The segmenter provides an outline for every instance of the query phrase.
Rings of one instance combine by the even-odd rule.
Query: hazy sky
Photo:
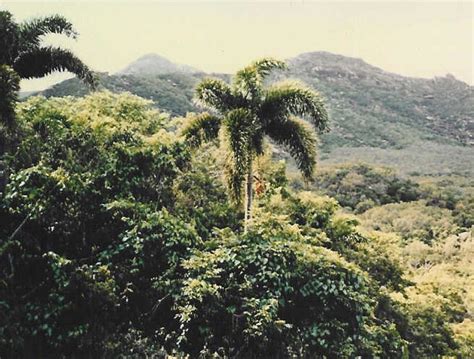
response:
[[[232,72],[251,61],[262,56],[272,56],[283,59],[305,52],[321,50],[364,59],[368,63],[402,75],[420,77],[442,76],[449,73],[473,85],[473,2],[430,2],[364,2],[354,1],[320,2],[298,1],[274,2],[263,1],[232,2],[228,1],[212,2],[190,1],[186,2],[140,1],[90,1],[32,2],[0,0],[0,9],[10,10],[18,20],[55,13],[63,14],[74,24],[80,35],[77,41],[50,36],[46,42],[69,47],[94,70],[116,72],[145,53],[157,53],[173,61],[187,64],[209,72]],[[41,89],[65,77],[55,75],[44,79],[22,82],[22,90]]]

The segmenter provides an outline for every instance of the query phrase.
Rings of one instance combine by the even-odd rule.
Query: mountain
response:
[[[331,131],[321,136],[321,159],[325,162],[336,163],[363,160],[371,163],[395,166],[405,173],[417,172],[425,174],[474,172],[474,88],[450,75],[430,79],[412,78],[390,73],[368,64],[362,60],[324,52],[310,52],[288,59],[289,70],[275,75],[269,80],[273,81],[289,78],[300,80],[319,91],[326,100],[331,118]],[[130,64],[124,71],[113,75],[99,74],[101,86],[114,92],[128,91],[145,98],[153,100],[156,106],[175,115],[183,115],[187,112],[198,111],[192,101],[194,87],[203,77],[210,76],[230,81],[230,76],[223,74],[207,74],[174,64],[157,55],[147,55]],[[56,85],[40,94],[47,96],[84,95],[89,90],[75,78]]]
[[[159,55],[155,54],[148,54],[141,57],[127,66],[127,67],[117,73],[123,75],[158,75],[172,73],[183,73],[190,74],[202,72],[196,69],[186,65],[178,64],[174,63],[167,59]]]
[[[326,97],[334,120],[332,132],[325,140],[339,147],[343,145],[356,146],[372,146],[384,148],[401,148],[420,141],[437,141],[446,143],[474,145],[474,88],[456,79],[452,75],[431,79],[410,78],[387,72],[368,64],[361,60],[323,52],[306,53],[289,60],[290,72],[289,76],[300,79],[321,92]]]

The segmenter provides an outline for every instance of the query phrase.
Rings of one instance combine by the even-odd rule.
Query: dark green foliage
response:
[[[62,16],[58,15],[51,15],[53,16],[34,18],[21,24],[21,37],[24,43],[22,46],[26,49],[30,46],[40,47],[40,37],[49,34],[61,34],[76,39],[78,35],[69,21]]]
[[[375,206],[389,203],[406,202],[414,201],[422,197],[422,192],[418,184],[410,180],[397,176],[393,170],[385,168],[375,168],[369,165],[363,164],[356,164],[322,169],[315,178],[311,185],[315,190],[320,190],[326,194],[336,199],[342,206],[347,207],[359,213]]]
[[[267,127],[267,131],[274,142],[286,148],[294,160],[299,171],[301,171],[305,179],[310,179],[315,170],[316,160],[316,152],[317,140],[311,128],[303,121],[295,117],[291,117],[285,121],[273,123]]]
[[[15,143],[17,135],[15,116],[15,108],[17,100],[17,95],[19,88],[20,79],[14,70],[9,66],[0,64],[0,196],[2,198],[8,175],[8,169],[5,164],[6,156]]]
[[[0,65],[0,124],[2,133],[8,129],[11,129],[14,124],[14,120],[15,116],[14,109],[17,99],[17,93],[19,89],[19,84],[20,80],[18,76],[13,69],[6,65]]]
[[[142,331],[148,325],[142,316],[151,311],[159,297],[169,294],[169,278],[173,277],[179,262],[199,240],[193,229],[166,211],[165,206],[172,206],[174,196],[172,188],[173,182],[187,162],[188,154],[179,143],[150,145],[146,137],[161,128],[164,118],[157,113],[148,111],[146,102],[130,97],[116,97],[103,94],[79,101],[49,101],[34,98],[19,111],[24,138],[10,164],[13,173],[2,206],[1,250],[0,255],[2,284],[0,288],[3,307],[7,309],[2,319],[0,349],[5,356],[48,355],[52,352],[68,355],[93,356],[113,351],[113,336],[125,331],[133,321]],[[103,107],[92,116],[88,113],[99,104]],[[81,118],[81,109],[85,110],[86,118]],[[118,120],[112,123],[107,115]]]
[[[8,11],[0,11],[0,43],[2,50],[0,57],[0,65],[7,65],[12,67],[21,78],[31,78],[42,77],[54,71],[69,71],[73,73],[90,85],[94,85],[94,78],[89,68],[85,65],[75,56],[70,51],[59,48],[41,46],[41,37],[49,33],[62,34],[76,39],[77,34],[73,28],[71,23],[61,16],[55,15],[48,17],[35,19],[25,22],[19,24],[15,23],[11,15]]]
[[[191,147],[200,147],[203,143],[211,141],[217,138],[220,127],[220,120],[218,117],[211,115],[207,113],[196,115],[195,121],[183,131],[183,135],[187,138]]]
[[[94,81],[93,77],[89,69],[70,51],[52,47],[41,47],[43,48],[34,49],[20,55],[16,60],[14,64],[15,71],[23,78],[29,78],[42,77],[56,71],[70,71],[88,83],[92,84]]]
[[[230,356],[246,358],[252,357],[304,355],[352,356],[360,352],[362,344],[358,338],[362,333],[370,311],[370,302],[367,284],[363,274],[322,250],[304,244],[302,239],[272,225],[259,226],[257,233],[252,231],[240,238],[234,238],[228,233],[220,233],[219,248],[198,253],[184,265],[188,270],[181,307],[180,321],[182,330],[178,340],[184,350],[195,355],[204,347],[211,353],[222,351]]]

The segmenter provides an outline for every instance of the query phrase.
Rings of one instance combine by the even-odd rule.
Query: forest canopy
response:
[[[254,225],[243,234],[243,209],[230,200],[222,176],[219,149],[212,143],[193,153],[179,133],[190,119],[172,118],[151,107],[151,102],[132,95],[101,92],[81,98],[46,99],[38,96],[17,106],[16,150],[7,157],[10,178],[1,202],[0,354],[7,357],[51,355],[103,357],[156,355],[234,357],[407,357],[432,357],[462,353],[471,356],[472,302],[463,300],[453,286],[443,287],[438,278],[428,278],[422,263],[432,263],[442,272],[446,266],[468,265],[473,236],[458,230],[427,243],[404,232],[370,227],[373,216],[358,219],[328,196],[290,187],[283,162],[272,162],[270,149],[255,165],[265,183],[265,190],[254,198]],[[423,253],[413,248],[423,246]]]

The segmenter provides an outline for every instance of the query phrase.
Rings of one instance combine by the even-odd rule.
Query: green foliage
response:
[[[318,246],[308,237],[282,218],[276,219],[266,215],[245,235],[237,236],[229,231],[220,231],[204,250],[196,252],[183,266],[187,269],[182,296],[178,302],[180,329],[176,340],[183,350],[195,356],[202,350],[223,355],[242,357],[281,356],[335,356],[350,357],[359,354],[382,354],[384,350],[377,339],[370,334],[371,330],[379,329],[379,335],[387,340],[389,333],[382,327],[376,328],[371,318],[374,302],[371,298],[370,280],[365,274],[333,252]],[[390,340],[398,340],[391,345],[401,353],[403,342],[397,334]]]
[[[399,177],[393,170],[386,168],[378,168],[365,164],[360,164],[350,165],[346,165],[334,167],[323,167],[318,173],[311,185],[312,189],[321,191],[326,194],[336,199],[343,206],[349,208],[357,213],[361,213],[375,206],[391,203],[406,202],[414,201],[421,198],[421,191],[418,184],[410,180]]]
[[[184,116],[188,112],[195,112],[198,110],[193,102],[194,88],[198,83],[203,78],[204,74],[184,74],[178,73],[152,74],[144,76],[128,74],[124,75],[109,75],[105,73],[101,73],[97,75],[98,79],[98,88],[102,90],[108,90],[115,93],[130,92],[138,96],[148,99],[153,100],[155,106],[160,109],[169,112],[170,114]],[[70,79],[55,85],[41,93],[45,97],[82,96],[89,94],[92,91],[86,85],[77,79]]]
[[[7,176],[7,169],[4,162],[4,156],[8,153],[10,148],[16,142],[16,135],[15,108],[17,100],[17,93],[19,89],[19,85],[20,79],[13,69],[8,66],[0,64],[0,196],[4,195],[3,194]]]
[[[371,209],[365,212],[361,217],[364,224],[370,228],[377,230],[396,233],[402,237],[406,242],[415,239],[429,244],[445,238],[451,234],[457,233],[459,229],[454,219],[449,210],[435,207],[427,206],[424,201],[415,201],[415,202],[395,204],[389,204]]]
[[[209,145],[201,148],[200,152],[195,154],[187,171],[180,176],[176,184],[176,197],[175,208],[188,222],[192,224],[202,238],[206,240],[210,238],[215,230],[228,227],[236,231],[241,230],[241,222],[243,215],[240,210],[229,201],[225,186],[222,182],[221,164],[214,159],[219,157],[219,152],[213,147]]]
[[[17,74],[8,66],[4,65],[0,65],[0,124],[2,132],[12,127],[14,123],[14,107],[16,103],[17,99],[17,93],[19,89],[19,82],[20,80]]]
[[[24,137],[10,163],[12,174],[2,206],[1,250],[0,254],[2,283],[1,288],[2,306],[8,309],[0,327],[1,351],[8,356],[46,355],[52,351],[66,355],[97,355],[113,349],[113,338],[136,321],[145,325],[142,315],[152,310],[157,298],[168,288],[181,258],[186,256],[190,248],[201,243],[195,231],[165,210],[173,204],[173,182],[188,162],[188,153],[180,143],[168,143],[173,136],[162,126],[166,117],[151,109],[149,103],[134,96],[102,93],[79,100],[34,98],[22,105],[19,111],[19,120]]]
[[[457,344],[461,353],[469,353],[472,341],[469,332],[472,310],[470,260],[472,253],[471,237],[464,234],[443,238],[450,230],[438,231],[430,246],[408,236],[405,241],[395,234],[386,234],[370,230],[369,217],[360,219],[343,212],[335,199],[288,189],[284,163],[272,161],[269,151],[254,160],[256,188],[255,217],[246,234],[241,229],[242,212],[230,202],[223,183],[225,152],[209,143],[191,158],[187,147],[173,131],[180,127],[184,119],[171,119],[152,108],[152,103],[129,94],[115,95],[105,92],[79,99],[70,98],[58,99],[32,98],[18,108],[19,144],[7,163],[11,178],[0,206],[0,355],[7,357],[123,357],[127,356],[188,357],[387,357],[392,358],[454,356]],[[452,211],[419,201],[392,205],[403,218],[405,206],[420,206],[426,213],[427,223]],[[205,140],[216,135],[213,125],[201,134]],[[406,233],[418,233],[416,225]],[[450,228],[457,232],[454,217]]]
[[[428,205],[447,209],[451,210],[457,224],[468,231],[474,224],[474,183],[470,177],[458,176],[445,176],[420,178],[423,188],[423,196],[426,200]]]

